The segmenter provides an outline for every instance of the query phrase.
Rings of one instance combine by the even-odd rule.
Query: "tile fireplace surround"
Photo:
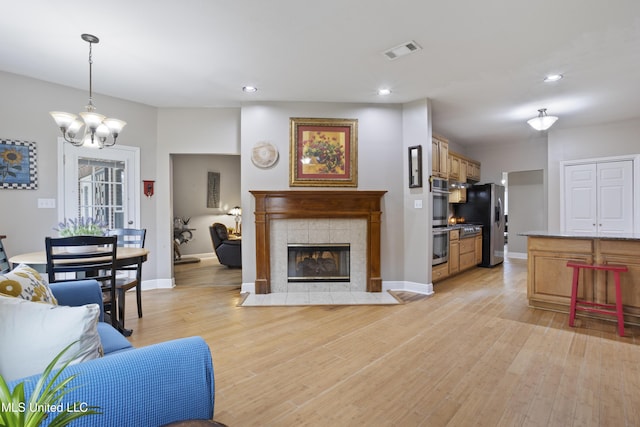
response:
[[[270,267],[271,275],[271,292],[277,293],[286,292],[366,292],[366,244],[367,224],[364,219],[278,219],[271,221],[270,229],[271,239],[270,249],[271,257]],[[288,257],[287,246],[292,243],[307,244],[315,244],[350,243],[350,259],[351,269],[350,280],[345,282],[288,282]]]
[[[249,191],[255,196],[256,256],[256,273],[255,290],[256,294],[266,294],[274,292],[296,292],[303,283],[287,283],[286,274],[286,243],[351,243],[351,278],[349,282],[322,285],[306,283],[317,291],[334,290],[381,292],[382,284],[380,268],[381,200],[386,191]],[[296,286],[295,290],[289,286]]]

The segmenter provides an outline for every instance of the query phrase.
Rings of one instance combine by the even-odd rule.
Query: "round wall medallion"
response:
[[[268,168],[274,165],[278,159],[278,151],[276,147],[272,144],[268,142],[258,142],[253,146],[252,152],[251,159],[255,166],[262,168]]]

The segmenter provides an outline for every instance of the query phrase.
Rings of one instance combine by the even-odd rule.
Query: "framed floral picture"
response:
[[[290,122],[290,186],[322,186],[357,187],[357,119],[292,118]]]
[[[0,188],[5,189],[38,189],[36,152],[36,143],[23,141],[0,139]]]

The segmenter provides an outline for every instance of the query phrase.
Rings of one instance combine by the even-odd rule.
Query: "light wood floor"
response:
[[[426,298],[404,293],[407,303],[399,306],[295,307],[238,307],[240,283],[239,270],[236,283],[214,287],[216,267],[177,272],[175,289],[146,291],[143,295],[144,318],[136,319],[134,295],[129,294],[127,325],[135,330],[131,340],[136,347],[180,337],[200,335],[208,342],[213,356],[216,384],[215,419],[232,427],[255,426],[640,426],[640,327],[627,327],[624,339],[616,336],[614,323],[596,320],[578,320],[578,328],[567,327],[567,315],[528,308],[526,298],[526,261],[514,260],[494,269],[479,268],[435,285],[436,294]],[[223,271],[226,280],[235,272]]]

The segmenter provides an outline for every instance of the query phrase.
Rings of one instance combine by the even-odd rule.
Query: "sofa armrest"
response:
[[[95,279],[87,280],[64,282],[59,282],[48,284],[51,290],[58,301],[58,305],[71,306],[80,306],[88,304],[98,304],[100,308],[100,321],[104,321],[104,310],[102,298],[102,291],[99,283]]]
[[[215,385],[210,349],[201,337],[189,337],[118,353],[68,367],[61,376],[65,378],[72,374],[79,374],[70,384],[76,388],[63,398],[62,404],[72,407],[74,402],[91,406],[99,406],[102,414],[86,416],[75,422],[74,426],[92,426],[99,425],[122,426],[130,425],[143,426],[158,426],[185,419],[213,419]],[[40,375],[8,383],[11,390],[18,382],[25,381],[25,393],[28,399]]]

